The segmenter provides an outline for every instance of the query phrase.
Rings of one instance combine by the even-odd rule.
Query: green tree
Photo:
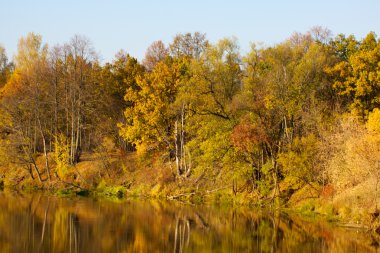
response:
[[[13,64],[8,62],[8,60],[5,49],[0,45],[0,89],[5,85],[11,74],[13,70]]]
[[[188,156],[192,157],[191,161],[195,174],[201,177],[214,176],[218,175],[227,180],[231,179],[235,176],[234,171],[236,158],[230,142],[230,135],[236,120],[234,112],[232,107],[235,96],[240,92],[242,87],[241,78],[241,70],[240,66],[241,60],[238,50],[236,39],[223,39],[215,45],[209,44],[199,58],[193,58],[190,65],[190,70],[188,79],[181,88],[176,103],[182,105],[186,108],[186,120],[185,125],[187,137],[187,143],[184,147]]]
[[[328,78],[323,71],[325,67],[330,66],[331,60],[326,41],[321,43],[321,36],[314,38],[313,31],[305,34],[295,34],[288,40],[274,47],[258,49],[253,44],[252,51],[244,58],[245,68],[242,93],[237,97],[236,109],[242,116],[239,123],[235,127],[232,137],[234,146],[245,158],[252,168],[253,177],[256,181],[256,185],[262,181],[273,182],[273,198],[278,192],[278,183],[282,173],[279,167],[278,160],[279,155],[292,145],[295,139],[313,133],[317,134],[321,125],[325,122],[327,113],[325,111],[334,96],[328,84]]]

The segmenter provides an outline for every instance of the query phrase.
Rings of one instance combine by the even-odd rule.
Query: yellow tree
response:
[[[42,147],[45,159],[45,166],[48,177],[50,179],[49,165],[47,153],[47,134],[44,127],[46,116],[43,112],[46,108],[46,96],[48,89],[46,78],[47,62],[47,46],[42,44],[42,40],[41,36],[31,33],[29,33],[25,38],[21,38],[18,45],[18,52],[15,58],[16,62],[16,68],[11,77],[2,90],[1,105],[5,115],[8,115],[9,123],[6,128],[10,129],[8,139],[14,141],[13,148],[21,147],[22,152],[17,160],[24,161],[31,173],[31,165],[33,165],[37,173],[39,179],[41,182],[40,172],[34,160],[34,153],[40,150],[39,140],[42,140]]]
[[[340,95],[347,98],[351,109],[354,113],[364,117],[375,108],[380,106],[380,63],[380,41],[377,39],[375,34],[371,31],[363,40],[358,43],[358,47],[356,49],[353,41],[346,42],[342,47],[346,47],[345,50],[340,49],[337,53],[341,54],[340,51],[348,51],[347,56],[337,63],[332,67],[326,69],[326,72],[332,76],[334,81],[334,87]]]
[[[122,138],[119,133],[119,128],[117,127],[117,123],[125,123],[123,111],[128,107],[132,105],[123,99],[127,89],[137,90],[137,78],[143,75],[144,71],[144,67],[134,58],[122,51],[120,51],[116,56],[114,61],[103,66],[98,73],[100,82],[96,90],[97,104],[97,109],[100,120],[96,124],[96,136],[98,136],[102,139],[109,136],[119,147],[130,151],[134,150],[133,146]]]
[[[124,113],[126,120],[126,124],[120,124],[121,134],[126,140],[136,145],[137,151],[143,152],[154,149],[158,150],[161,148],[168,151],[173,157],[175,146],[175,130],[176,114],[171,108],[176,99],[177,92],[186,72],[186,63],[180,60],[173,60],[167,57],[167,60],[157,63],[151,72],[147,72],[141,77],[137,79],[137,87],[129,87],[126,92],[125,99],[129,106],[125,109]]]

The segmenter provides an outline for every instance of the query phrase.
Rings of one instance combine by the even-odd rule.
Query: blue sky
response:
[[[294,32],[304,32],[317,25],[329,28],[335,35],[339,33],[353,34],[358,38],[364,37],[368,32],[373,31],[380,35],[380,1],[374,0],[320,0],[316,1],[296,0],[247,1],[241,0],[226,1],[218,0],[190,0],[184,1],[176,0],[136,0],[132,1],[102,0],[67,0],[63,1],[23,0],[0,0],[1,11],[0,18],[0,43],[6,48],[9,58],[16,52],[18,39],[31,31],[42,35],[44,41],[50,45],[61,44],[68,41],[75,34],[86,35],[92,42],[94,47],[103,61],[111,61],[116,53],[122,49],[139,59],[143,58],[146,49],[154,40],[161,40],[168,44],[177,33],[193,32],[198,31],[206,34],[208,39],[213,42],[225,37],[234,36],[238,39],[241,50],[243,54],[249,49],[250,42],[261,42],[268,46],[283,41]]]

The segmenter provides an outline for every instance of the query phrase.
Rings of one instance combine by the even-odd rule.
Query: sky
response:
[[[17,44],[20,37],[26,36],[29,31],[42,35],[43,42],[51,46],[68,42],[73,35],[78,34],[86,36],[92,43],[102,62],[110,62],[118,51],[122,49],[139,60],[143,59],[146,50],[153,41],[161,40],[168,45],[177,33],[198,32],[205,33],[207,38],[213,43],[224,37],[237,37],[242,54],[248,52],[252,42],[261,43],[265,46],[272,46],[285,40],[294,32],[305,32],[314,26],[320,26],[330,29],[335,36],[340,33],[355,35],[357,39],[361,39],[372,30],[380,36],[380,0],[317,0],[313,1],[301,0],[235,0],[231,1],[215,0],[123,0],[0,0],[0,44],[5,48],[9,59],[17,52]]]

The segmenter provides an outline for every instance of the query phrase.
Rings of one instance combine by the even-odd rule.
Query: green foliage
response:
[[[232,205],[234,200],[234,196],[229,192],[225,192],[219,192],[215,194],[214,193],[213,199],[213,203],[218,205],[225,206],[230,206]]]
[[[1,88],[6,84],[10,77],[12,73],[13,69],[13,64],[9,63],[8,60],[6,53],[4,48],[0,46],[0,94],[1,92]]]
[[[59,189],[56,191],[56,195],[59,196],[71,196],[75,195],[75,192],[73,188],[62,188],[64,189]]]
[[[234,159],[236,162],[236,156],[233,148],[231,148],[230,140],[230,136],[233,126],[232,122],[221,119],[217,117],[207,116],[202,116],[209,120],[201,120],[198,118],[194,123],[189,130],[190,131],[194,130],[194,138],[188,142],[187,146],[191,154],[193,167],[194,167],[194,176],[198,176],[204,173],[211,175],[226,178],[224,179],[232,178],[234,174],[234,169],[240,169],[234,165]]]
[[[103,179],[98,185],[96,189],[96,193],[101,196],[113,197],[118,198],[122,198],[124,195],[126,191],[125,187],[121,186],[118,186],[108,185]]]
[[[240,63],[241,61],[236,40],[232,39],[222,39],[216,46],[209,45],[199,59],[192,61],[190,67],[190,79],[181,88],[181,98],[190,104],[191,111],[201,115],[211,115],[225,119],[231,118],[231,103],[233,98],[238,92],[241,87],[240,73],[241,75]]]
[[[161,195],[162,194],[160,194],[162,190],[162,185],[160,184],[158,184],[154,186],[150,191],[150,196],[157,197]]]
[[[277,160],[280,166],[282,166],[282,170],[285,176],[294,177],[299,180],[309,183],[314,181],[318,181],[319,176],[320,177],[317,165],[318,163],[317,154],[318,156],[318,141],[316,137],[312,134],[305,137],[296,137],[291,145],[289,145],[288,150],[284,152],[280,153]]]

